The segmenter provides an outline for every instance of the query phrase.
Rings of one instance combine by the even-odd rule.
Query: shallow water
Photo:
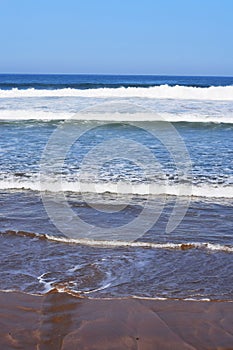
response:
[[[81,245],[78,238],[72,242],[66,237],[62,236],[50,221],[45,211],[39,196],[32,192],[12,192],[3,193],[1,197],[1,222],[2,232],[9,230],[21,230],[18,234],[14,232],[1,234],[1,289],[22,290],[26,292],[37,292],[44,293],[55,286],[59,288],[66,288],[92,296],[115,296],[119,297],[134,295],[151,297],[209,299],[232,300],[233,282],[231,273],[233,266],[233,239],[231,231],[232,223],[232,203],[226,200],[224,204],[218,202],[192,201],[184,219],[177,229],[169,234],[165,233],[166,222],[175,200],[170,197],[161,216],[152,229],[135,242],[123,242],[111,241],[95,244],[90,240]],[[84,214],[86,221],[93,217],[91,210],[80,198],[71,195],[70,202],[74,210]],[[121,213],[117,218],[111,215],[111,223],[124,219],[125,214]],[[104,216],[97,215],[95,219],[103,223]],[[144,200],[135,199],[139,208]],[[26,232],[37,233],[38,235],[30,235]],[[133,210],[128,207],[125,212]],[[103,201],[106,207],[106,196]],[[77,226],[77,237],[80,230]],[[107,201],[113,200],[112,195]]]

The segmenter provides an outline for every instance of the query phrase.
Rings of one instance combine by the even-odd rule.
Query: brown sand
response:
[[[133,349],[143,350],[168,349],[172,350],[195,349],[233,349],[233,303],[225,302],[163,301],[131,298],[125,299],[85,299],[54,291],[42,296],[38,296],[12,292],[0,292],[0,350],[14,349],[33,350],[85,350],[116,350]]]

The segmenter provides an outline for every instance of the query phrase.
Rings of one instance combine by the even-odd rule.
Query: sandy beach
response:
[[[167,349],[213,349],[233,349],[233,335],[232,331],[233,317],[233,302],[204,302],[172,300],[168,301],[132,298],[120,299],[88,299],[70,295],[64,292],[60,293],[55,290],[43,296],[12,292],[0,292],[0,310],[1,314],[0,329],[0,348],[6,350],[15,349],[34,350],[64,350],[83,349],[94,350],[138,349],[142,350]]]

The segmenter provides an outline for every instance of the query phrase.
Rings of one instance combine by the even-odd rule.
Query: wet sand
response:
[[[90,299],[82,298],[65,293],[60,293],[53,291],[43,296],[12,292],[0,292],[0,349],[49,350],[62,350],[67,349],[107,350],[136,349],[140,350],[187,349],[233,349],[233,302],[204,302],[169,300],[164,301],[132,298],[122,299]]]

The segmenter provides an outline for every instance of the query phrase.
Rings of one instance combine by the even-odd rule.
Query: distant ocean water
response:
[[[0,289],[43,293],[53,287],[70,289],[92,296],[119,296],[134,295],[151,297],[233,300],[232,260],[233,248],[232,224],[233,176],[233,78],[229,77],[106,76],[96,75],[0,75],[0,125],[1,129],[0,150],[0,214],[2,238],[1,253],[2,257]],[[75,232],[66,237],[52,221],[42,203],[45,195],[56,209],[62,192],[73,213],[91,226],[113,231],[120,226],[123,239],[107,239],[103,242],[94,242],[92,232],[85,232],[86,240],[80,240],[81,227],[75,226]],[[134,242],[128,240],[127,224],[140,216],[149,197],[149,210],[143,218],[148,221],[162,211],[144,234],[144,220],[138,221],[137,230],[143,234]],[[182,222],[170,233],[165,228],[172,214],[177,199],[185,205],[189,204]],[[71,134],[64,134],[50,158],[44,159],[43,154],[53,133],[67,125]],[[73,142],[64,157],[64,165],[59,158],[56,165],[52,161],[52,157],[63,156],[63,147],[78,131],[81,135],[80,139]],[[180,139],[190,159],[190,168],[185,172],[187,157],[176,159]],[[74,230],[72,218],[65,218],[62,209],[58,214],[69,230]],[[138,155],[138,164],[129,159],[130,152]],[[94,151],[83,171],[82,164],[95,148],[99,152]],[[140,153],[137,144],[148,150],[149,154]],[[156,167],[149,161],[151,153],[156,159]],[[165,146],[155,135],[164,140]],[[128,147],[124,141],[131,140]]]

